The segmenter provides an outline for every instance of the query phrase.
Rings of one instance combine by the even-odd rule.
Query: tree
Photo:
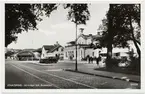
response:
[[[49,15],[53,10],[57,9],[57,4],[5,4],[5,47],[6,47],[12,42],[17,40],[17,34],[22,32],[25,31],[37,29],[37,22],[42,20],[41,17],[42,15],[43,17],[45,11],[45,15],[49,16]]]
[[[122,47],[126,46],[127,43],[125,42],[129,40],[133,41],[134,44],[137,50],[137,52],[139,56],[140,59],[140,49],[138,45],[140,45],[140,4],[120,4],[122,5],[118,4],[120,5],[113,5],[116,7],[114,8],[115,14],[114,12],[115,17],[114,26],[113,26],[116,32],[116,36],[115,36],[114,40],[115,43],[113,44],[117,43],[116,45],[118,45],[118,43],[121,44],[121,46],[124,46]],[[120,42],[116,42],[115,40],[119,41]],[[136,30],[134,29],[139,28]]]
[[[107,15],[108,23],[107,28],[108,28],[107,32],[108,30],[107,39],[107,59],[106,64],[107,68],[110,68],[111,66],[111,64],[108,64],[111,62],[112,54],[112,47],[114,34],[113,23],[113,18],[114,20],[113,15],[111,15],[113,11],[113,7],[114,6],[110,5],[109,11]]]
[[[75,70],[77,71],[78,70],[77,67],[77,26],[81,24],[86,24],[86,21],[89,20],[90,12],[89,14],[88,5],[86,4],[65,4],[64,7],[65,9],[69,9],[68,16],[68,20],[69,20],[74,23],[75,23],[76,27],[76,63]]]
[[[107,46],[107,63],[106,61],[107,68],[110,64],[109,63],[111,59],[111,54],[109,54],[109,52],[112,53],[111,51],[112,49],[112,43],[115,48],[117,46],[122,47],[126,47],[128,46],[128,42],[126,41],[132,40],[137,50],[139,57],[139,61],[140,59],[140,49],[138,45],[140,45],[140,4],[110,4],[110,6],[109,10],[107,14],[107,20],[106,24],[103,24],[104,27],[107,27],[107,29],[105,33],[104,32],[105,37],[104,40],[106,40],[108,45]]]
[[[140,45],[140,4],[110,4],[110,6],[109,10],[107,14],[107,19],[105,24],[102,24],[102,26],[107,27],[107,30],[105,30],[106,32],[104,34],[104,41],[106,41],[107,45],[107,60],[106,64],[107,66],[111,65],[109,63],[111,59],[112,55],[112,44],[115,48],[115,46],[123,47],[127,47],[128,46],[128,42],[126,41],[132,40],[136,48],[140,59],[140,50],[138,45]],[[135,30],[136,29],[138,30]]]

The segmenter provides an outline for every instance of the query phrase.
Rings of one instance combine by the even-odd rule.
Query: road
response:
[[[137,83],[132,83],[115,79],[108,78],[96,76],[92,76],[90,75],[72,72],[66,71],[62,69],[66,68],[70,68],[74,67],[74,63],[59,63],[55,64],[41,65],[32,63],[25,61],[6,61],[5,68],[5,88],[8,89],[134,89],[139,87],[133,87],[132,84],[136,84]],[[83,64],[79,64],[78,67],[83,66]]]

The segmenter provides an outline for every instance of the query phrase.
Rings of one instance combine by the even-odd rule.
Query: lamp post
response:
[[[79,71],[78,70],[77,62],[78,64],[77,59],[77,52],[78,54],[77,47],[77,24],[76,26],[76,42],[75,40],[76,44],[75,42],[76,48],[76,60],[75,67],[75,71]],[[80,28],[81,33],[83,33],[84,28]]]
[[[78,71],[77,64],[77,23],[76,25],[76,39],[75,43],[76,49],[76,60],[75,67],[75,71]]]

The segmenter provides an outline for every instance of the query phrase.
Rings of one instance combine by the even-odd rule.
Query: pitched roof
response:
[[[80,34],[82,35],[78,36],[77,40],[81,37],[83,37],[85,39],[92,38],[94,40],[98,40],[103,37],[101,36],[103,35],[96,35],[88,34],[90,35]],[[73,44],[74,46],[75,42],[76,41],[69,41],[71,42],[67,42],[67,44]]]
[[[100,35],[95,35],[91,37],[93,38],[91,39],[95,40],[99,40],[103,37]]]
[[[50,53],[53,52],[59,48],[63,46],[60,45],[57,45],[49,51]]]
[[[99,34],[94,35],[90,34],[86,35],[84,34],[80,34],[82,35],[78,36],[77,40],[78,39],[81,37],[84,37],[82,38],[86,39],[90,38],[94,40],[98,40],[103,36],[101,35],[97,35]]]
[[[90,38],[94,39],[98,39],[102,37],[101,35],[91,35],[93,34],[86,35],[82,34],[82,37],[86,38],[84,39]]]
[[[43,45],[43,46],[45,50],[49,50],[55,47],[53,46],[55,45]]]
[[[29,51],[22,51],[18,53],[17,56],[34,56],[33,52]]]
[[[71,42],[67,42],[67,44],[75,44],[75,41],[69,41]]]
[[[85,39],[91,38],[93,40],[98,40],[103,37],[101,36],[103,35],[94,35],[90,34],[88,35],[80,34],[82,35],[78,36],[77,40],[81,37],[83,37]],[[69,42],[66,43],[69,44],[75,45],[75,41],[71,41]]]
[[[62,47],[62,46],[58,44],[56,45],[45,45],[43,46],[44,48],[47,52],[48,53],[54,52],[54,51],[60,47]]]

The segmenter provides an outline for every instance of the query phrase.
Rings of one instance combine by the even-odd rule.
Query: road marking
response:
[[[50,69],[48,70],[44,70],[47,71],[62,71],[62,69]]]
[[[96,87],[95,87],[81,83],[73,80],[64,78],[60,76],[55,75],[50,73],[49,74],[46,72],[45,72],[35,69],[28,67],[24,66],[26,65],[20,65],[19,63],[19,66],[22,66],[29,69],[34,70],[39,72],[44,73],[48,75],[50,75],[61,79],[72,82],[76,84],[78,84],[91,88],[96,89]]]
[[[108,82],[104,82],[99,85],[103,85],[107,83]]]
[[[52,85],[57,88],[61,88],[57,86],[41,78],[31,73],[20,68],[13,64],[12,65],[12,66],[28,74],[42,81]]]

